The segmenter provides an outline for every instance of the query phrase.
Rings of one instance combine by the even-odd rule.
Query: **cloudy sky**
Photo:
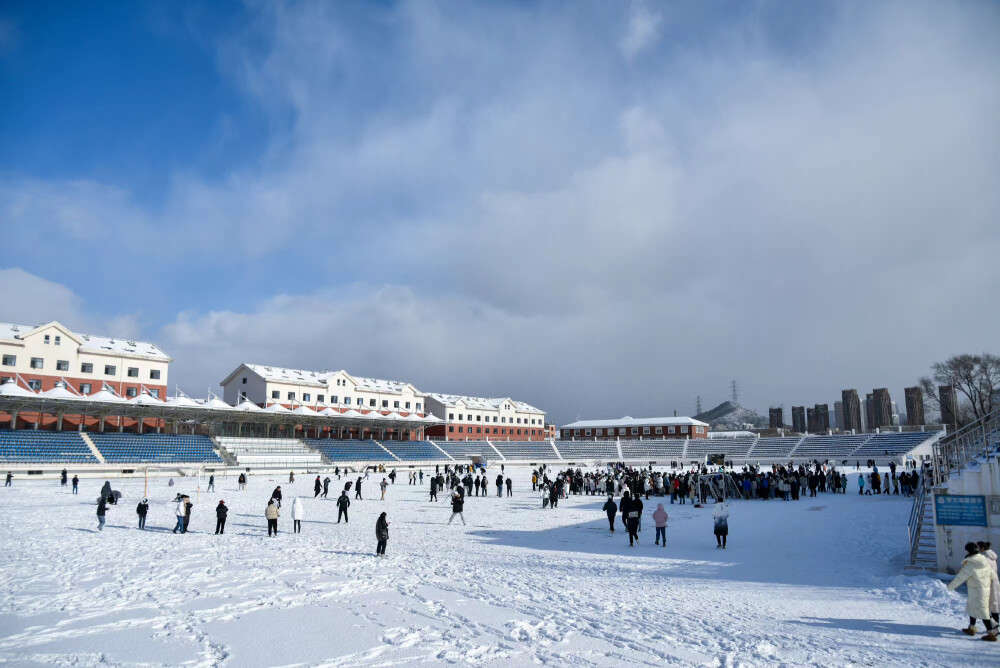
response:
[[[520,398],[548,410],[552,420],[692,412],[698,394],[706,408],[726,398],[734,378],[748,407],[833,402],[843,387],[889,386],[895,398],[935,361],[960,352],[996,351],[1000,335],[1000,10],[995,2],[386,3],[251,3],[11,3],[0,5],[0,320],[29,324],[56,319],[81,331],[152,339],[175,357],[170,383],[201,397],[242,360],[406,380],[425,390]]]

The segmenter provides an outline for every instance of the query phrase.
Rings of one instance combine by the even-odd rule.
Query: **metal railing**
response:
[[[971,461],[979,457],[997,457],[997,445],[1000,440],[1000,409],[980,418],[959,430],[939,440],[933,447],[933,477],[934,487],[943,484],[953,472],[959,470]]]
[[[908,524],[910,547],[910,564],[914,566],[925,512],[924,505],[926,502],[926,492],[924,482],[924,477],[920,476]]]

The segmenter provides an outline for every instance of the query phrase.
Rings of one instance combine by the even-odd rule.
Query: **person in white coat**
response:
[[[979,553],[978,544],[970,542],[965,545],[966,557],[959,572],[948,586],[948,590],[956,590],[963,582],[967,584],[968,594],[966,611],[970,618],[969,628],[961,629],[963,633],[972,636],[976,635],[976,619],[982,619],[987,632],[982,640],[997,642],[997,627],[990,618],[989,601],[992,589],[1000,586],[1000,582],[988,559]]]
[[[717,497],[713,509],[714,534],[717,540],[717,549],[725,549],[728,535],[728,523],[729,511],[728,506],[721,497]]]
[[[301,533],[301,520],[304,519],[304,511],[301,499],[302,498],[296,497],[293,502],[292,510],[293,528],[293,533]]]
[[[1000,624],[1000,587],[991,588],[989,603],[989,611],[995,626]],[[997,555],[991,548],[990,542],[983,542],[981,541],[977,543],[980,554],[986,558],[995,574],[998,570]]]

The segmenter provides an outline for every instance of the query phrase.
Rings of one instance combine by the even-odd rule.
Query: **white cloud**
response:
[[[662,15],[649,7],[643,2],[636,1],[631,4],[626,32],[619,42],[619,47],[624,56],[630,60],[642,51],[654,44],[657,40],[663,19]]]

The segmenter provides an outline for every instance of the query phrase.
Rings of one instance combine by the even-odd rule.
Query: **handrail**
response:
[[[910,543],[910,565],[914,564],[918,547],[920,530],[923,520],[924,513],[925,493],[924,478],[921,474],[919,481],[908,524],[908,528]]]
[[[940,485],[955,471],[966,465],[971,460],[984,455],[988,458],[992,455],[990,436],[996,437],[997,432],[1000,431],[1000,409],[976,420],[950,435],[944,437],[934,444],[933,471],[935,485]]]

